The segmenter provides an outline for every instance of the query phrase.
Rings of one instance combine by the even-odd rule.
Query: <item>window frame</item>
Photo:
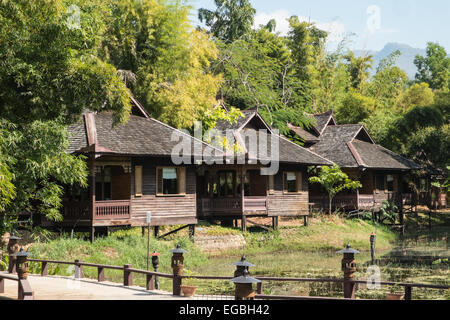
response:
[[[155,176],[156,180],[155,193],[157,197],[182,197],[186,196],[186,167],[168,166],[157,166],[156,168],[156,172]],[[160,193],[159,190],[159,182],[158,184],[159,176],[159,170],[163,170],[166,169],[176,169],[177,179],[177,193],[173,194],[168,194]],[[164,190],[164,185],[163,188]]]
[[[283,171],[282,177],[283,181],[283,194],[290,194],[292,195],[297,194],[301,194],[302,192],[302,172],[300,171]],[[296,191],[288,191],[287,188],[287,174],[290,174],[288,173],[292,173],[294,174],[296,178],[295,183]]]

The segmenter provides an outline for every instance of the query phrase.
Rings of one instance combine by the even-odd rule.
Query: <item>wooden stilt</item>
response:
[[[155,226],[154,229],[154,237],[157,238],[159,237],[159,226]]]
[[[247,231],[246,222],[246,217],[247,216],[243,215],[241,221],[241,228],[243,232],[246,232]]]
[[[95,228],[93,225],[91,228],[90,238],[90,242],[93,243],[95,239]]]

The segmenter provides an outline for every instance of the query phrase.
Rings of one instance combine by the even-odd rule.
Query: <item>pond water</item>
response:
[[[385,281],[450,285],[450,238],[445,235],[439,237],[421,236],[408,237],[397,243],[392,250],[376,252],[375,265],[379,267],[381,281]],[[256,266],[249,269],[252,275],[284,277],[333,278],[342,278],[341,263],[342,256],[333,252],[310,252],[299,251],[264,254],[247,255],[247,260]],[[268,282],[264,281],[264,293],[276,295],[302,295],[343,297],[342,283],[312,283]],[[239,260],[240,256],[211,258],[207,266],[200,267],[194,271],[199,274],[217,274],[228,276],[233,274],[234,268],[231,263]],[[374,275],[372,268],[368,269],[372,264],[370,252],[363,252],[356,256],[358,267],[356,279],[367,279]],[[412,294],[412,299],[443,299],[447,293],[443,290],[414,288]],[[384,286],[380,289],[369,289],[363,284],[357,288],[356,296],[360,298],[371,298],[384,299],[389,288]],[[233,286],[224,282],[213,284],[199,283],[199,293],[214,290],[218,294],[233,293]]]

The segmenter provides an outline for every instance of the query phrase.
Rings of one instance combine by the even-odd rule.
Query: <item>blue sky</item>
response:
[[[255,19],[256,24],[264,23],[274,17],[277,21],[277,30],[284,34],[287,29],[286,17],[296,15],[303,19],[313,21],[320,27],[331,33],[331,47],[347,35],[351,33],[356,35],[350,37],[351,42],[349,46],[353,49],[376,50],[381,50],[386,43],[393,42],[404,43],[416,48],[425,48],[428,41],[437,42],[450,51],[450,1],[445,0],[320,0],[251,0],[252,5],[257,11]],[[197,17],[197,8],[215,9],[214,0],[190,0],[191,5],[195,8],[192,17],[195,25],[199,24]]]

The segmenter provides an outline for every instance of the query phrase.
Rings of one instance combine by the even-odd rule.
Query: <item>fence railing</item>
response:
[[[213,280],[230,280],[235,277],[229,276],[177,275],[133,268],[131,264],[120,266],[107,265],[84,262],[80,260],[76,260],[72,262],[64,261],[37,259],[29,259],[27,261],[41,263],[41,276],[48,276],[48,263],[75,265],[78,269],[78,275],[81,279],[83,275],[83,267],[93,267],[98,269],[98,275],[97,280],[101,282],[105,281],[104,269],[123,270],[123,286],[133,286],[133,273],[142,274],[146,275],[146,290],[154,290],[154,281],[156,276],[173,280],[173,295],[180,295],[180,289],[183,279]],[[274,277],[256,276],[254,277],[262,282],[257,284],[255,299],[277,300],[281,299],[292,300],[350,300],[347,298],[318,297],[285,296],[263,295],[264,281],[289,282],[305,282],[340,283],[354,286],[357,284],[367,284],[369,280],[352,280],[333,278],[294,278]],[[412,300],[412,288],[425,288],[432,289],[449,290],[450,286],[444,285],[413,283],[403,283],[384,281],[377,282],[382,286],[391,286],[404,287],[404,300]]]
[[[29,283],[27,279],[21,279],[17,276],[12,275],[8,274],[4,274],[0,273],[0,293],[4,293],[5,289],[5,280],[17,281],[18,283],[18,299],[21,300],[34,300],[34,292],[33,292]]]

